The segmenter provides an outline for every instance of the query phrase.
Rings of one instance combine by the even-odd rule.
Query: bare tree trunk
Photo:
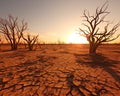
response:
[[[96,50],[93,45],[94,44],[90,44],[89,49],[89,54],[96,54]]]
[[[33,49],[33,45],[29,44],[28,45],[29,51],[32,51]]]
[[[17,50],[18,46],[18,44],[11,43],[10,46],[11,44],[11,50]]]
[[[100,44],[91,44],[90,42],[89,50],[89,54],[96,54],[96,51]]]

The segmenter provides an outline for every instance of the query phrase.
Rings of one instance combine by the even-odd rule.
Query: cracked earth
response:
[[[44,45],[41,47],[42,48],[35,51],[28,51],[24,49],[20,49],[16,51],[8,51],[0,52],[0,96],[119,96],[120,94],[120,57],[119,50],[120,46],[117,46],[114,48],[111,46],[106,45],[105,47],[103,46],[99,49],[98,53],[103,53],[105,54],[88,55],[88,50],[86,45]],[[105,49],[105,48],[108,48],[107,53]]]

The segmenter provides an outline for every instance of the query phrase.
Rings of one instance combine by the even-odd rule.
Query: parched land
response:
[[[8,48],[1,48],[0,55],[0,96],[120,96],[120,45],[101,45],[97,52],[98,54],[93,55],[89,55],[88,52],[88,45],[76,45],[72,44],[70,45],[41,45],[41,48],[40,48],[35,51],[28,51],[27,49],[21,48],[15,51],[10,51],[6,49]]]

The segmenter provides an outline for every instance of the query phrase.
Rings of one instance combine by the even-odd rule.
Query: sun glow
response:
[[[80,44],[84,44],[88,43],[85,37],[81,36],[78,34],[74,32],[75,33],[70,34],[70,35],[67,40],[67,43]]]

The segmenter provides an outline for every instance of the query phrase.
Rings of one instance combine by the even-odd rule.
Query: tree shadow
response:
[[[113,51],[111,52],[120,53],[120,51]]]
[[[120,62],[120,61],[112,60],[111,60],[103,55],[101,54],[95,54],[91,55],[87,54],[75,54],[76,58],[77,58],[76,62],[79,64],[87,64],[87,66],[89,66],[93,68],[99,68],[97,67],[101,68],[110,74],[116,81],[120,83],[120,77],[119,74],[112,68],[116,68],[116,64],[119,64]]]

